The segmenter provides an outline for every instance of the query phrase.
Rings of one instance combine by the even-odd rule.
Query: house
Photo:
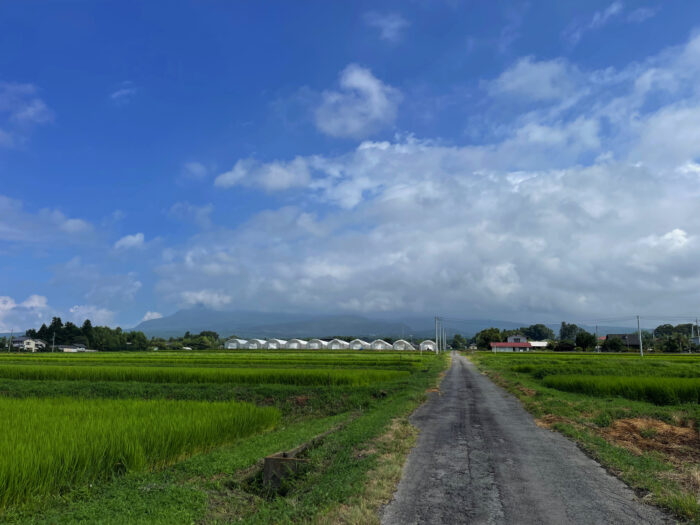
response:
[[[436,344],[434,341],[430,340],[425,340],[420,343],[419,347],[421,351],[436,351]]]
[[[328,344],[328,342],[320,339],[312,339],[308,341],[307,346],[308,349],[316,350],[321,349],[327,348]]]
[[[308,342],[306,340],[298,339],[291,339],[289,340],[288,340],[285,346],[286,349],[294,349],[292,350],[306,349],[307,347]]]
[[[340,339],[332,339],[328,344],[328,349],[335,350],[339,350],[348,349],[350,345],[348,342]]]
[[[393,348],[391,344],[381,339],[375,339],[370,345],[370,349],[375,350],[392,350]]]
[[[234,338],[227,340],[224,345],[225,349],[242,349],[246,347],[245,345],[247,344],[247,340],[241,339]]]
[[[47,344],[44,340],[29,337],[25,336],[21,336],[12,338],[12,346],[14,349],[31,352],[36,352],[45,350]]]
[[[520,352],[529,351],[531,347],[530,343],[526,342],[493,342],[489,344],[491,345],[492,352]]]
[[[352,350],[362,350],[369,349],[370,347],[370,343],[366,341],[359,339],[355,339],[349,343],[349,348]]]
[[[512,343],[528,343],[527,339],[524,335],[520,334],[514,334],[507,337],[507,342]]]
[[[264,346],[265,349],[274,350],[278,349],[282,349],[286,346],[284,345],[288,342],[286,340],[276,339],[271,339],[267,340]]]
[[[266,344],[266,341],[261,339],[252,339],[247,341],[245,348],[251,350],[263,349],[265,344]]]
[[[409,342],[403,339],[400,339],[396,341],[392,345],[394,350],[415,350],[414,346]]]
[[[631,334],[607,334],[605,339],[620,339],[625,347],[639,350],[640,346],[639,337],[637,333]]]

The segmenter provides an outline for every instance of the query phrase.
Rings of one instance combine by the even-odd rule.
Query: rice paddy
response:
[[[324,418],[349,418],[360,413],[371,414],[375,407],[390,407],[393,399],[404,399],[406,391],[436,375],[445,361],[439,356],[409,352],[311,352],[297,351],[219,352],[133,352],[86,354],[0,354],[0,448],[8,453],[0,454],[0,521],[34,522],[33,512],[80,495],[91,482],[108,488],[113,480],[141,473],[157,472],[196,454],[205,454],[224,445],[231,446],[280,428],[308,425]]]

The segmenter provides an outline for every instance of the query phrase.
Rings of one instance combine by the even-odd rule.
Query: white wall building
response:
[[[245,348],[251,350],[263,349],[266,343],[266,341],[261,339],[252,339],[247,341]]]
[[[327,348],[328,344],[328,342],[324,340],[318,339],[310,339],[307,344],[307,349],[312,349],[314,350],[323,349]]]
[[[352,350],[362,350],[369,349],[370,347],[370,343],[366,341],[359,339],[353,339],[349,344],[349,348]]]
[[[392,345],[389,343],[385,341],[380,339],[376,339],[371,343],[370,348],[370,349],[375,350],[389,350],[393,349]]]
[[[282,349],[285,348],[286,340],[276,339],[270,339],[265,342],[264,349],[274,350],[278,349]]]
[[[302,349],[306,349],[307,347],[308,342],[306,340],[298,339],[289,339],[284,347],[287,349],[297,350]]]
[[[328,342],[328,349],[335,350],[339,350],[348,349],[350,345],[348,342],[340,339],[334,339]]]
[[[430,340],[425,340],[420,343],[419,347],[421,351],[436,351],[436,344],[434,341]]]
[[[400,339],[396,341],[392,345],[394,350],[415,350],[415,349],[411,343],[403,339]]]
[[[244,348],[248,341],[243,339],[239,339],[233,338],[228,340],[227,340],[224,345],[225,349],[240,349]]]

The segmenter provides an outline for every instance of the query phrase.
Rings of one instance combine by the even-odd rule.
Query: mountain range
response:
[[[318,337],[351,336],[365,338],[387,337],[426,338],[434,336],[434,318],[417,316],[394,319],[376,318],[345,314],[329,314],[325,315],[260,312],[247,310],[225,311],[214,310],[201,306],[176,311],[171,315],[142,322],[133,328],[151,337],[181,337],[185,332],[198,333],[202,331],[214,331],[223,337],[234,335],[246,338],[297,337],[301,338]],[[467,336],[472,336],[485,328],[514,329],[531,324],[489,319],[475,319],[444,322],[449,337],[457,333]],[[629,333],[635,330],[629,327],[599,327],[599,333]],[[559,324],[547,324],[557,333]],[[592,332],[594,327],[580,326]]]

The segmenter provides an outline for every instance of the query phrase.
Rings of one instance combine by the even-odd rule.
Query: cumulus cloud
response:
[[[94,228],[88,221],[79,218],[69,217],[59,210],[42,209],[37,212],[26,211],[21,201],[0,195],[0,240],[21,243],[35,244],[40,243],[79,241],[88,237]]]
[[[162,318],[163,316],[161,313],[153,311],[148,311],[141,320],[141,322]]]
[[[127,235],[123,237],[116,241],[114,245],[114,249],[119,250],[123,250],[143,247],[145,240],[143,233],[137,233],[135,234]]]
[[[492,82],[488,83],[489,90],[492,94],[519,97],[529,100],[539,101],[564,98],[573,94],[577,87],[576,79],[579,75],[575,68],[562,59],[543,61],[538,61],[529,56],[520,59],[513,65]]]
[[[306,199],[298,205],[266,210],[232,230],[209,231],[173,248],[159,270],[158,291],[168,299],[193,303],[215,292],[213,303],[220,306],[234,302],[268,309],[429,312],[436,307],[463,315],[557,320],[566,315],[586,317],[688,311],[696,307],[695,291],[700,284],[700,215],[696,212],[700,203],[700,138],[697,134],[700,113],[700,37],[625,68],[585,72],[561,60],[540,63],[528,57],[516,63],[540,70],[543,84],[518,84],[518,94],[538,102],[537,108],[499,122],[493,140],[459,146],[405,135],[390,141],[366,141],[353,149],[333,155],[311,155],[292,159],[311,173],[311,179],[303,178]],[[286,165],[280,160],[270,163],[254,162],[254,170],[236,169],[225,184],[240,184],[254,173]],[[499,104],[501,93],[492,91],[494,104]],[[498,86],[503,74],[487,86]]]
[[[18,332],[34,326],[46,320],[49,310],[47,298],[40,295],[32,295],[21,302],[16,302],[12,297],[6,296],[0,296],[0,331],[5,332],[13,331]]]
[[[268,163],[262,163],[254,159],[245,159],[237,161],[232,169],[216,177],[215,186],[227,188],[238,185],[261,188],[267,191],[276,191],[305,186],[310,182],[311,177],[308,160],[298,157],[288,162],[282,161],[276,161]]]
[[[394,43],[399,41],[403,31],[409,24],[407,20],[398,13],[389,12],[385,13],[374,11],[370,11],[364,14],[364,20],[367,25],[378,30],[381,38],[387,41]]]
[[[111,310],[93,305],[75,305],[69,309],[69,314],[70,320],[76,324],[80,325],[87,319],[89,319],[93,325],[104,325],[109,326],[113,324],[115,313]]]
[[[350,64],[341,72],[339,80],[340,91],[323,91],[322,100],[315,113],[316,126],[324,133],[336,137],[363,138],[394,122],[401,97],[400,92],[395,88],[384,83],[373,75],[370,70],[355,64]]]

